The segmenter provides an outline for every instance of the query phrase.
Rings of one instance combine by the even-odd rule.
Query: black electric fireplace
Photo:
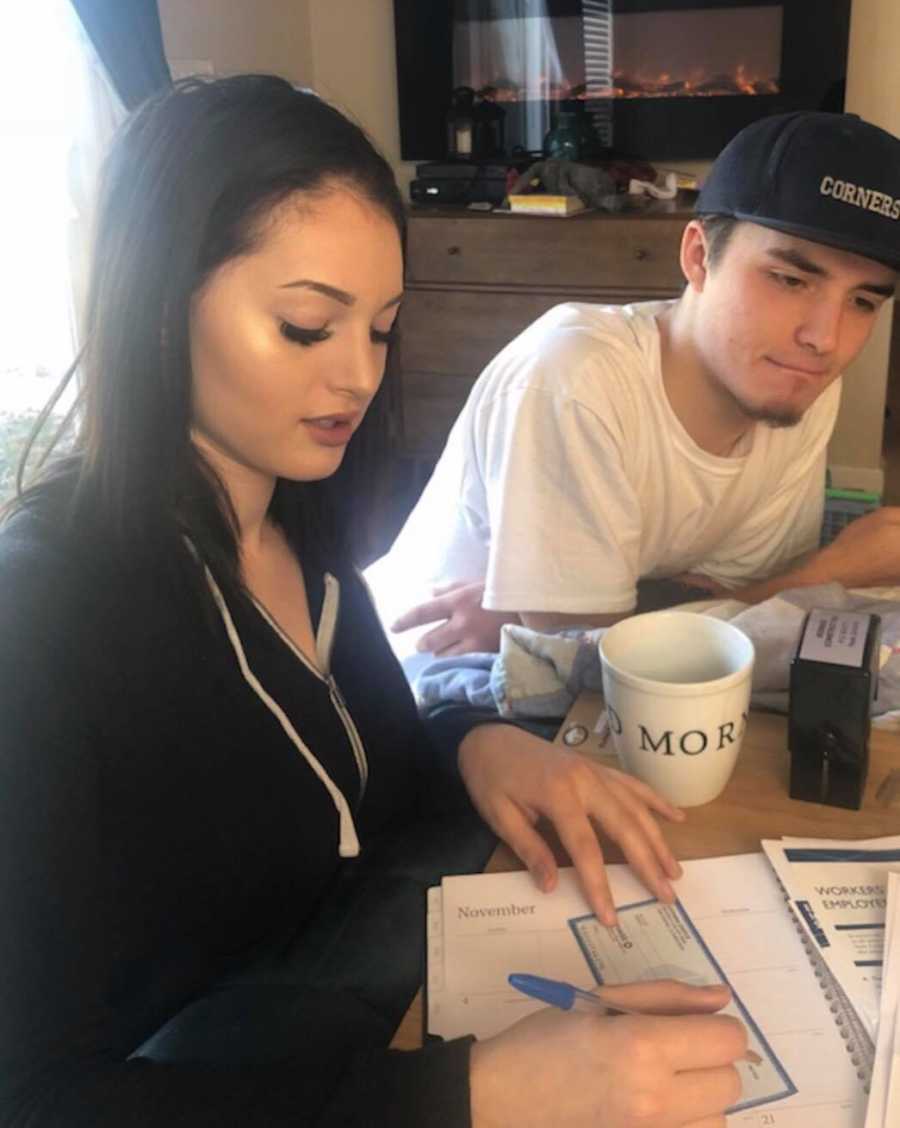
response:
[[[586,117],[605,152],[652,159],[713,158],[737,131],[759,117],[797,109],[842,110],[851,0],[394,0],[402,156],[408,160],[443,160],[453,153],[453,108],[465,103],[475,116],[476,132],[470,159],[506,158],[540,151],[546,133],[564,109]],[[479,114],[491,128],[477,133]]]

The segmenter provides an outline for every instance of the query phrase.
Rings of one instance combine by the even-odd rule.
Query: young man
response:
[[[478,379],[430,481],[391,551],[370,573],[383,614],[400,629],[445,620],[418,641],[418,649],[444,654],[496,647],[500,622],[516,620],[545,629],[574,624],[604,626],[636,610],[638,580],[669,579],[753,601],[788,587],[834,580],[850,586],[900,580],[900,515],[888,509],[852,524],[830,547],[816,553],[823,510],[825,454],[838,409],[841,373],[867,340],[881,306],[893,296],[900,262],[900,140],[850,114],[797,113],[767,118],[743,130],[716,159],[683,237],[680,259],[687,285],[678,301],[618,307],[566,304],[550,310],[501,352]],[[423,577],[446,593],[409,611],[411,581]]]

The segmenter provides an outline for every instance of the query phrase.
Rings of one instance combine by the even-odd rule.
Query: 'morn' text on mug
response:
[[[739,721],[729,721],[718,725],[709,733],[702,729],[697,728],[678,733],[670,729],[664,730],[660,733],[654,733],[643,724],[638,722],[641,750],[654,752],[663,755],[675,756],[678,752],[690,756],[699,755],[708,749],[719,751],[743,737],[749,714],[742,712]],[[610,729],[614,735],[621,735],[623,731],[622,721],[614,709],[608,705],[607,712]]]

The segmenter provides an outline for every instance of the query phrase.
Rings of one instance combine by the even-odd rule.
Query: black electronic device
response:
[[[504,163],[491,163],[483,164],[461,161],[433,161],[416,164],[416,178],[429,179],[459,179],[470,180],[480,178],[505,180],[510,166]]]
[[[880,618],[873,614],[817,609],[808,612],[790,675],[789,733],[791,798],[856,809],[862,804],[868,770],[871,705],[877,693],[880,648]]]
[[[501,204],[506,196],[507,170],[506,165],[483,165],[449,162],[436,162],[417,166],[417,176],[409,183],[410,200],[416,204],[428,204],[437,206],[466,205],[473,203],[485,203],[496,206]]]

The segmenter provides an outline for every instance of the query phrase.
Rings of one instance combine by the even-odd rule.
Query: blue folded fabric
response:
[[[425,709],[446,703],[466,704],[479,709],[495,708],[504,719],[563,718],[582,690],[602,691],[598,643],[605,629],[574,628],[548,634],[519,625],[507,624],[502,628],[500,653],[477,653],[438,660],[426,666],[412,684],[418,700]],[[814,607],[880,615],[882,652],[878,696],[872,707],[874,717],[900,709],[900,601],[877,592],[849,591],[837,583],[789,590],[753,607],[731,600],[681,606],[679,610],[711,615],[731,622],[746,633],[755,646],[752,706],[787,713],[790,664],[795,654],[806,613]]]

